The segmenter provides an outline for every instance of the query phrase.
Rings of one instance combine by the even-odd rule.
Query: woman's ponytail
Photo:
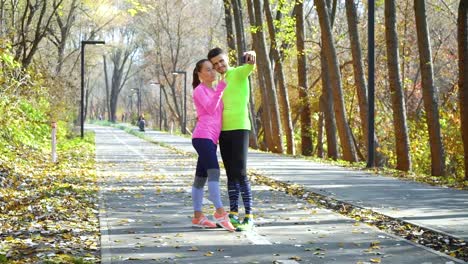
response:
[[[203,59],[197,62],[193,72],[193,78],[192,85],[194,90],[201,82],[201,80],[199,78],[198,74],[201,70],[204,62],[209,61],[208,59]]]
[[[192,84],[194,90],[201,82],[198,75],[198,71],[196,67],[193,72],[193,77],[192,81],[193,79]]]

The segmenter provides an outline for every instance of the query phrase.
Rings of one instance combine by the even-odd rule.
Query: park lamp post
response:
[[[175,75],[184,74],[184,90],[183,94],[184,98],[183,99],[183,117],[182,134],[186,134],[186,119],[187,115],[186,100],[186,71],[173,71],[172,74]]]
[[[368,0],[368,121],[368,151],[367,168],[372,168],[375,164],[375,141],[374,137],[375,129],[375,53],[375,27],[374,29],[375,21],[375,0]]]
[[[85,41],[81,41],[81,97],[80,118],[80,126],[81,138],[85,137],[84,136],[84,93],[84,82],[85,54],[85,47],[86,45],[90,45],[105,44],[105,41],[101,41],[97,40],[98,41],[91,40],[87,40]]]
[[[159,100],[159,130],[162,131],[162,90],[164,89],[164,85],[158,82],[152,82],[151,85],[159,85],[159,95],[160,99]]]

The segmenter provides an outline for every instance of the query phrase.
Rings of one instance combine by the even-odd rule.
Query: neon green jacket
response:
[[[228,69],[226,73],[225,79],[227,83],[227,86],[224,91],[223,100],[224,107],[222,119],[222,131],[237,130],[241,129],[250,130],[251,126],[248,109],[250,92],[250,86],[248,77],[254,69],[254,65],[250,64],[245,64],[238,67]]]

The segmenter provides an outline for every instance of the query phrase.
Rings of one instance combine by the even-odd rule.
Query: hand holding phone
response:
[[[255,64],[256,62],[256,55],[255,51],[247,51],[249,52],[244,52],[243,59],[243,63],[251,64]]]

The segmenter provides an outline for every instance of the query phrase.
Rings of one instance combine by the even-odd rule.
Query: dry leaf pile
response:
[[[392,218],[367,209],[366,209],[319,194],[306,191],[303,186],[277,181],[264,176],[260,173],[250,170],[249,174],[256,183],[267,185],[275,189],[303,199],[310,203],[329,209],[352,218],[358,221],[377,227],[382,230],[399,236],[456,258],[466,261],[468,261],[468,248],[464,240],[449,236],[405,222],[401,220]]]
[[[92,142],[72,142],[72,146],[59,152],[59,163],[53,165],[48,161],[49,157],[39,150],[19,148],[10,153],[16,153],[16,157],[12,156],[0,158],[0,263],[99,263],[99,236],[98,207],[96,179],[94,168],[94,147]]]

